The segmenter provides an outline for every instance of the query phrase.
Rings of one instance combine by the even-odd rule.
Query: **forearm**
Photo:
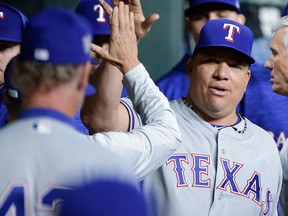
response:
[[[143,65],[139,64],[127,73],[124,77],[123,81],[129,95],[132,99],[133,104],[136,110],[138,110],[146,126],[136,128],[129,133],[117,133],[119,132],[100,134],[95,134],[89,138],[105,146],[106,146],[124,159],[133,167],[135,175],[140,180],[163,164],[163,163],[176,149],[180,143],[180,133],[177,125],[177,121],[174,113],[170,107],[167,98],[161,93],[152,80]]]
[[[105,62],[98,67],[91,77],[90,81],[92,85],[96,88],[97,92],[96,94],[92,96],[86,97],[83,105],[81,111],[81,118],[84,124],[88,129],[90,133],[100,132],[105,131],[113,131],[123,129],[118,123],[118,109],[121,109],[120,98],[123,85],[122,83],[123,75],[119,70],[119,69],[109,63]]]

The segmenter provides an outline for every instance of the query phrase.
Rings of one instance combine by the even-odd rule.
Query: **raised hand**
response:
[[[109,18],[111,27],[111,31],[109,47],[108,49],[103,48],[92,43],[92,52],[94,52],[100,57],[106,60],[120,69],[122,73],[125,73],[131,69],[139,64],[138,56],[137,39],[135,33],[134,17],[133,12],[130,12],[128,5],[124,5],[124,1],[120,1],[118,6],[115,6],[113,10],[109,5],[109,8],[106,8],[108,4],[103,4],[102,6],[109,11]]]
[[[120,2],[124,2],[125,4],[129,6],[129,11],[134,13],[135,31],[137,38],[139,42],[150,30],[152,26],[159,18],[159,14],[155,13],[152,14],[146,18],[145,17],[142,9],[140,0],[126,0],[122,1],[118,0],[112,0],[113,4],[116,6],[118,6]],[[104,0],[100,0],[100,3],[109,15],[111,13],[112,9],[109,4],[107,4]]]

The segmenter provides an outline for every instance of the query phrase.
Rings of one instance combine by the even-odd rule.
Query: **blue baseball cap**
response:
[[[238,0],[189,0],[189,8],[185,10],[185,15],[186,17],[193,13],[197,8],[208,5],[209,4],[217,4],[227,6],[239,13],[240,13],[240,4]]]
[[[255,62],[254,58],[252,56],[252,51],[253,39],[254,37],[252,31],[247,27],[237,22],[227,19],[214,19],[216,20],[211,20],[206,23],[201,30],[199,40],[195,47],[193,54],[194,57],[198,51],[203,48],[212,47],[222,47],[229,48],[240,53],[247,58],[248,62],[251,64]]]
[[[88,19],[91,24],[92,28],[92,34],[95,35],[110,35],[111,33],[109,21],[109,18],[107,14],[102,7],[99,2],[99,0],[81,0],[76,7],[75,12],[82,15],[83,16]],[[105,0],[112,8],[113,4],[111,0]]]
[[[282,17],[285,16],[287,16],[288,14],[288,4],[287,4],[282,13]]]
[[[45,9],[32,17],[25,29],[19,56],[19,61],[37,61],[43,63],[62,64],[81,64],[90,61],[90,53],[92,34],[91,26],[87,20],[81,16],[71,11],[60,8],[48,8],[50,9]],[[88,85],[86,91],[86,95],[90,95],[95,93],[95,90],[92,86]]]
[[[11,42],[21,43],[22,39],[23,32],[27,23],[28,19],[27,18],[24,14],[17,9],[11,6],[6,4],[0,3],[0,41],[4,41]]]
[[[81,215],[90,216],[148,216],[147,211],[147,207],[146,202],[143,196],[134,186],[124,183],[113,181],[96,181],[78,188],[67,197],[63,203],[61,211],[61,216],[77,216]]]

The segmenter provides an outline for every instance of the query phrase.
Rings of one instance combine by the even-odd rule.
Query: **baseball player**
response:
[[[288,66],[287,62],[288,52],[287,50],[288,46],[286,42],[288,37],[287,33],[288,25],[288,10],[287,12],[288,5],[283,12],[283,16],[278,22],[275,26],[272,32],[274,34],[270,45],[271,53],[272,53],[269,57],[265,63],[265,67],[271,70],[270,75],[270,80],[272,84],[272,90],[276,93],[287,97],[288,95],[287,78],[288,80]],[[280,199],[281,212],[280,215],[287,216],[288,214],[288,145],[286,144],[282,149],[280,153],[281,160],[283,171],[283,181],[281,194]],[[286,112],[283,109],[282,112]]]
[[[198,43],[191,57],[187,62],[187,71],[190,82],[189,89],[185,97],[169,103],[176,114],[182,137],[182,144],[166,161],[160,168],[144,179],[143,184],[144,191],[157,200],[158,208],[157,215],[173,216],[178,215],[192,215],[227,216],[232,214],[236,216],[277,215],[277,206],[282,180],[282,171],[278,151],[274,140],[267,132],[251,122],[247,118],[236,112],[236,108],[244,93],[251,75],[249,67],[255,61],[251,55],[253,40],[253,34],[248,28],[237,22],[226,19],[217,19],[207,22],[201,31]],[[116,130],[128,128],[128,123],[133,124],[134,119],[131,115],[127,120],[121,118],[120,126],[113,125]],[[114,117],[127,116],[127,111],[130,107],[124,110],[121,103]],[[111,94],[106,100],[120,101]],[[109,110],[102,107],[105,111],[109,112]],[[90,127],[100,127],[100,125]],[[117,149],[118,153],[122,150]],[[127,123],[126,127],[123,122]]]
[[[155,170],[178,146],[180,137],[175,116],[169,105],[168,101],[151,80],[147,72],[137,57],[137,45],[133,19],[133,15],[123,7],[116,7],[111,16],[113,23],[114,33],[110,36],[119,43],[110,42],[110,48],[105,54],[105,58],[111,62],[117,61],[119,70],[125,74],[124,80],[135,107],[142,111],[141,116],[147,125],[130,133],[117,132],[98,134],[91,136],[83,136],[76,132],[72,125],[72,118],[86,95],[95,94],[95,89],[87,83],[91,68],[90,57],[90,50],[92,34],[89,24],[84,18],[74,13],[58,8],[45,9],[30,19],[25,32],[18,61],[12,76],[12,84],[20,90],[22,95],[22,111],[15,122],[11,123],[0,131],[0,173],[5,173],[0,180],[0,215],[55,215],[58,209],[59,202],[69,195],[72,189],[79,184],[84,184],[98,179],[103,180],[125,181],[134,183],[133,177],[129,170],[131,165],[138,178],[144,177],[150,169]],[[118,143],[121,147],[126,146],[127,150],[122,160],[99,145],[113,146],[116,151]],[[133,144],[144,151],[132,149]],[[134,159],[127,162],[125,158]],[[160,106],[155,104],[160,101]]]
[[[271,92],[271,84],[269,81],[269,72],[262,63],[260,64],[256,62],[250,68],[252,75],[244,96],[237,108],[238,112],[250,119],[254,123],[258,125],[269,132],[275,140],[279,151],[286,142],[288,135],[288,127],[286,120],[288,117],[288,112],[281,112],[288,109],[287,99],[284,97]],[[241,12],[238,0],[189,0],[189,8],[185,10],[186,24],[186,28],[192,37],[192,41],[197,41],[199,36],[200,29],[208,20],[220,18],[226,18],[245,24],[245,17]],[[167,96],[169,100],[177,99],[186,95],[190,82],[186,72],[186,63],[192,53],[187,52],[178,64],[173,67],[169,72],[155,82],[162,92]]]
[[[7,124],[7,109],[4,103],[2,98],[4,94],[5,90],[4,81],[4,72],[9,61],[20,52],[20,44],[22,40],[22,33],[24,29],[27,22],[27,19],[25,15],[17,9],[13,7],[6,4],[0,3],[0,128]]]

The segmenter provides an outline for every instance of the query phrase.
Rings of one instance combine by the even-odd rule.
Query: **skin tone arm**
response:
[[[122,84],[123,74],[125,71],[121,73],[118,68],[121,67],[115,60],[110,59],[102,63],[93,74],[90,81],[95,87],[98,92],[94,95],[86,98],[81,111],[81,117],[84,124],[88,129],[91,135],[92,133],[105,131],[127,131],[129,127],[129,116],[127,110],[120,102],[120,98],[123,86]],[[113,0],[114,5],[119,6],[125,3],[125,8],[129,9],[134,15],[134,24],[137,41],[144,37],[150,30],[153,23],[159,19],[159,14],[153,14],[146,18],[144,17],[141,5],[140,0],[123,1]],[[103,0],[99,0],[102,6],[109,16],[110,20],[114,10]],[[99,50],[96,45],[92,45],[92,51],[94,54],[99,55]],[[110,43],[118,43],[112,37]],[[129,49],[126,55],[131,55],[132,50]],[[126,70],[128,69],[122,66],[122,70]],[[104,55],[104,50],[102,50],[101,55]],[[129,65],[132,63],[126,62],[125,64]],[[131,59],[121,60],[119,61],[125,61]],[[112,21],[110,21],[112,26]]]

